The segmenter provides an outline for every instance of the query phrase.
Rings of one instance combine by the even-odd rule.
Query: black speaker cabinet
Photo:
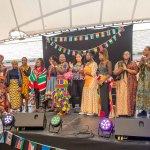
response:
[[[37,128],[41,128],[45,129],[46,128],[47,120],[45,114],[46,113],[19,113],[15,114],[15,128],[23,128],[21,127],[25,128],[28,127]]]
[[[143,137],[150,137],[150,119],[146,118],[118,118],[116,119],[115,120],[115,135],[118,136],[128,136]]]

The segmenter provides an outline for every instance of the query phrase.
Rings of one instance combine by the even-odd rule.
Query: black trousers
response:
[[[75,105],[75,104],[79,104],[79,106],[81,106],[82,94],[84,84],[84,80],[74,80],[72,81],[71,92],[71,96],[72,106],[74,109]]]
[[[39,89],[34,89],[35,93],[35,99],[36,105],[36,109],[39,109],[39,107],[44,107],[42,108],[46,109],[47,103],[47,101],[46,101],[41,104],[40,99],[40,93]],[[45,90],[41,92],[41,94],[45,94]]]
[[[101,86],[100,87],[100,91],[101,105],[101,111],[105,112],[105,116],[108,117],[109,115],[110,110],[109,105],[109,83],[105,83]]]

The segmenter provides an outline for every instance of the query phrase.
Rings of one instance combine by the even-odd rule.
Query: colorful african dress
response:
[[[0,112],[9,111],[7,109],[9,106],[7,95],[7,91],[5,83],[6,75],[7,68],[2,64],[1,63],[0,72]]]
[[[132,74],[126,71],[125,71],[120,74],[120,80],[117,80],[116,83],[116,117],[124,115],[129,116],[133,116],[135,112],[136,96],[137,85],[137,81],[136,74]],[[126,64],[126,66],[128,69],[135,70],[138,74],[138,68],[137,64],[133,61],[132,61],[128,64]],[[121,67],[124,62],[123,61],[119,61],[115,66],[115,70],[116,70],[120,67]]]
[[[85,81],[82,94],[82,95],[81,112],[86,113],[98,114],[98,101],[97,84],[97,75],[96,77],[97,67],[98,69],[96,62],[91,62],[93,63],[87,63],[84,69],[84,71],[91,74],[91,76],[86,74],[85,77]]]
[[[10,102],[11,108],[14,110],[16,110],[21,107],[21,91],[20,93],[19,88],[21,88],[22,84],[21,72],[20,69],[16,68],[18,69],[13,69],[8,71],[7,74],[6,84],[9,88]]]
[[[23,65],[19,68],[23,68],[21,69],[22,81],[22,87],[21,91],[22,89],[21,93],[24,99],[25,98],[27,101],[29,98],[29,88],[28,90],[29,86],[29,76],[31,72],[31,67],[27,65],[28,66],[23,66]]]
[[[65,79],[63,74],[61,74],[57,69],[57,76],[56,87],[53,93],[53,96],[54,106],[58,108],[61,108],[62,111],[69,113],[70,111],[70,105],[69,100],[71,96],[70,95],[68,91],[68,80]],[[68,67],[68,63],[65,63],[58,65],[58,68],[67,69]]]
[[[30,98],[28,99],[32,100],[33,98],[34,97],[35,97],[36,103],[36,108],[39,109],[37,108],[42,107],[46,99],[45,100],[46,84],[47,71],[45,67],[44,70],[41,66],[40,68],[35,68],[31,73],[29,77],[29,88],[31,89]]]
[[[137,110],[141,110],[150,111],[150,68],[146,67],[145,65],[141,65],[140,68],[138,83],[137,93],[136,100],[136,108]],[[150,64],[150,58],[148,59],[144,60],[149,64]]]

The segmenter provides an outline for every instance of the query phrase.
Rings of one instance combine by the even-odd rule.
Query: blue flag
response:
[[[42,145],[42,150],[50,150],[50,147],[45,145]]]

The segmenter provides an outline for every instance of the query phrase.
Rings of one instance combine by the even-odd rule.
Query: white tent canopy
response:
[[[150,0],[1,0],[0,3],[0,41],[12,38],[10,36],[10,32],[15,31],[19,31],[23,32],[28,35],[31,35],[40,33],[44,33],[53,31],[73,28],[96,25],[115,23],[130,22],[137,21],[150,20],[150,15],[149,11],[150,7]]]

